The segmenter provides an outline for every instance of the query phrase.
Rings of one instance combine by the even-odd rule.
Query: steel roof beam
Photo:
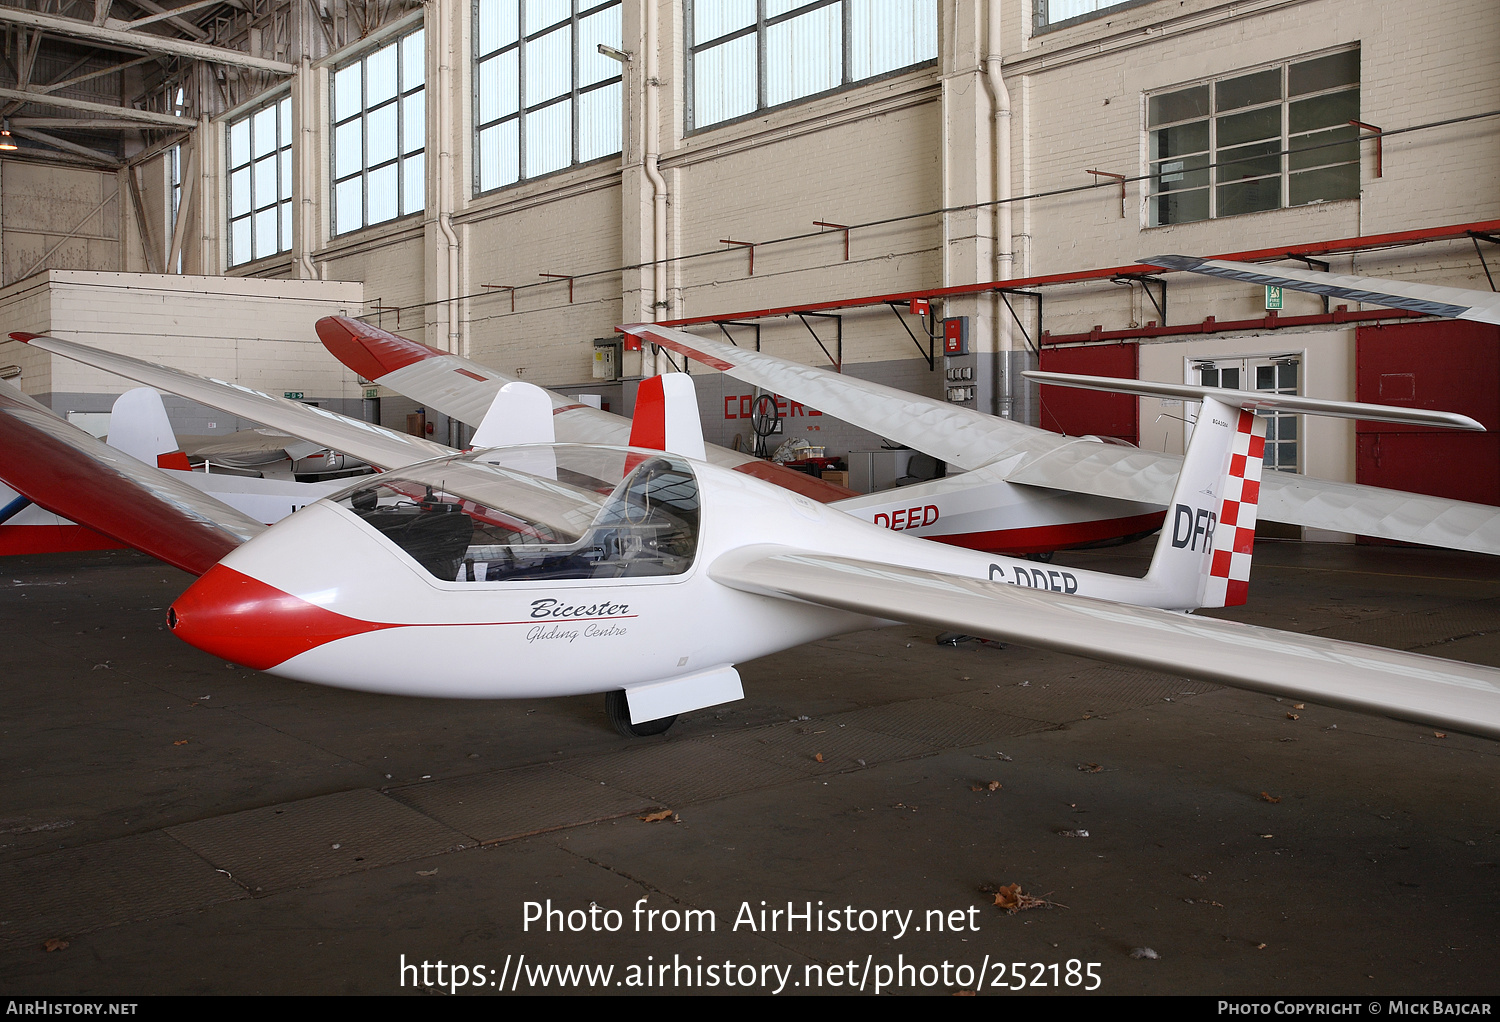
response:
[[[185,131],[191,131],[198,123],[191,119],[156,112],[73,99],[65,97],[0,87],[0,98],[10,99],[65,109],[74,109],[115,119],[121,119]]]
[[[244,67],[285,75],[294,74],[295,66],[286,62],[257,57],[235,50],[140,32],[123,31],[115,28],[97,26],[85,21],[63,18],[11,7],[0,7],[0,21],[25,25],[66,36],[91,40],[138,51],[177,55],[227,65]]]

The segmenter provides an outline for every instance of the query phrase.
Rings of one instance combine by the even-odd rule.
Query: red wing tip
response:
[[[446,354],[442,351],[345,316],[332,316],[317,320],[316,331],[324,346],[344,365],[366,379],[375,380],[416,362]]]
[[[45,336],[41,334],[21,331],[10,332],[9,336],[11,339],[25,343],[37,338]]]

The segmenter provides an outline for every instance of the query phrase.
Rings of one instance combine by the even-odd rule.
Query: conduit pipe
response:
[[[298,254],[303,279],[318,279],[318,273],[310,257],[315,241],[314,221],[315,209],[313,197],[315,190],[313,160],[307,155],[316,151],[313,127],[313,76],[310,56],[304,55],[292,86],[297,96],[297,111],[301,132],[300,158],[296,160],[301,198],[299,205],[300,249]]]
[[[1012,111],[1011,98],[1002,74],[1003,43],[1001,13],[1002,0],[989,0],[985,65],[986,77],[994,106],[995,131],[994,136],[996,174],[995,237],[996,280],[1009,281],[1014,275],[1012,212],[1009,200],[1012,194],[1011,141]],[[1012,323],[1009,316],[996,310],[998,332],[1001,414],[1009,417],[1011,405],[1009,357],[1013,344]]]
[[[650,319],[658,322],[667,312],[667,184],[659,168],[660,131],[658,26],[659,6],[657,0],[646,0],[644,7],[645,27],[644,54],[644,136],[643,169],[653,188],[653,237],[651,255],[653,274],[653,287]],[[642,374],[646,376],[644,356]]]
[[[437,86],[440,99],[438,106],[439,159],[437,191],[438,209],[437,223],[447,245],[446,298],[447,351],[467,356],[467,352],[460,351],[460,328],[458,311],[459,241],[452,225],[453,196],[452,81],[452,50],[450,4],[436,3],[429,8],[433,13],[438,44]]]

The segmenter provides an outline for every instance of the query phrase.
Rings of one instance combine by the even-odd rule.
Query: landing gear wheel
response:
[[[648,737],[665,733],[677,719],[676,715],[632,724],[625,690],[615,690],[605,693],[605,709],[610,722],[618,733],[625,737]]]

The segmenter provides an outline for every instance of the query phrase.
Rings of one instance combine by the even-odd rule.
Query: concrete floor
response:
[[[487,703],[408,700],[315,688],[228,666],[172,639],[161,620],[188,577],[132,553],[10,559],[0,577],[5,642],[0,645],[0,991],[11,994],[380,993],[433,989],[484,967],[484,992],[539,990],[538,966],[614,966],[604,988],[701,991],[777,990],[800,992],[886,985],[939,992],[1014,982],[1009,963],[1027,963],[1022,978],[1067,992],[1096,984],[1103,993],[1282,994],[1495,994],[1500,991],[1500,744],[1485,740],[1023,648],[937,647],[929,630],[903,627],[844,636],[744,665],[745,701],[684,717],[665,739],[622,740],[607,727],[599,698]],[[1246,620],[1500,666],[1500,561],[1427,550],[1260,543]],[[1150,544],[1058,559],[1118,571],[1143,571]],[[743,924],[766,909],[812,906],[824,931]],[[1010,884],[1057,905],[1009,914],[994,907],[994,889]],[[581,933],[525,922],[526,904],[550,902],[586,927]],[[913,914],[866,916],[873,932],[829,932],[847,908]],[[618,932],[593,932],[585,913],[619,911]],[[690,911],[714,932],[663,932]],[[661,823],[639,819],[658,807],[676,814]]]

